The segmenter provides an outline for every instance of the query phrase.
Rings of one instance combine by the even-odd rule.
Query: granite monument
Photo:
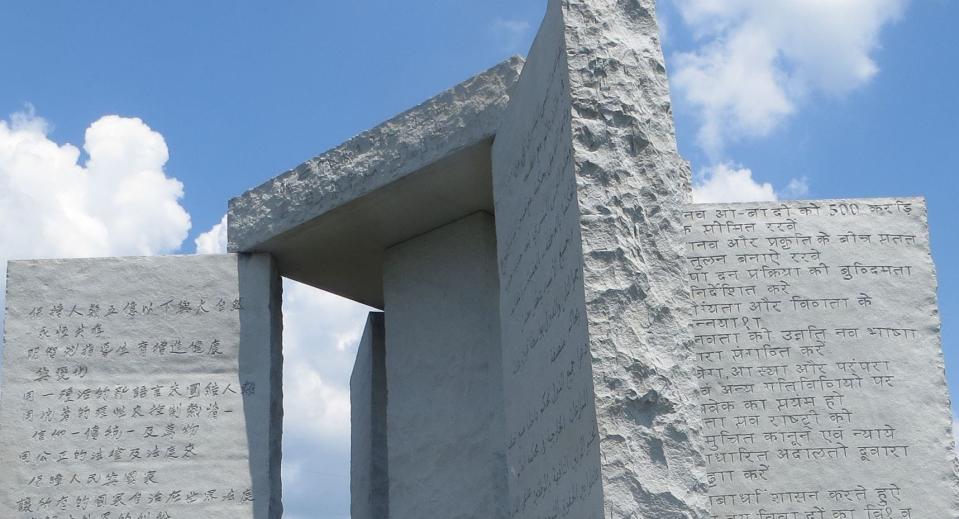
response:
[[[527,59],[513,58],[231,200],[228,256],[14,262],[10,264],[0,439],[0,516],[27,519],[54,517],[166,519],[189,517],[281,517],[279,472],[282,407],[279,284],[282,275],[380,309],[369,316],[352,375],[352,518],[357,519],[485,518],[868,519],[959,517],[949,399],[945,386],[924,201],[910,198],[690,206],[691,171],[678,153],[653,0],[553,0]]]

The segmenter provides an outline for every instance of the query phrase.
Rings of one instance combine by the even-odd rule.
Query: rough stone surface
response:
[[[357,356],[350,382],[351,418],[351,519],[387,519],[389,515],[388,468],[386,419],[387,397],[385,358],[384,318],[381,312],[370,312],[358,349]]]
[[[3,392],[0,406],[0,516],[6,518],[63,517],[181,517],[278,519],[282,514],[280,480],[280,443],[282,422],[280,282],[268,255],[206,256],[29,261],[8,263]]]
[[[386,367],[389,402],[387,413],[390,513],[392,519],[450,518],[505,518],[505,468],[503,455],[500,333],[498,318],[498,291],[493,220],[488,213],[478,213],[388,249],[385,270]]]
[[[926,207],[922,199],[902,198],[693,205],[686,208],[687,264],[694,304],[693,330],[704,427],[702,449],[707,459],[710,504],[715,517],[776,517],[959,518],[959,479],[956,474],[949,395],[944,375],[934,267],[929,249]]]
[[[689,294],[683,270],[682,206],[690,194],[690,172],[676,147],[665,65],[659,41],[654,0],[564,0],[563,5],[572,112],[571,127],[582,240],[583,274],[603,469],[604,513],[605,518],[658,517],[695,517],[703,514],[703,461],[692,440],[701,426],[690,371]]]
[[[232,200],[229,215],[229,248],[230,252],[255,250],[258,245],[283,233],[294,231],[297,227],[330,210],[382,187],[443,158],[458,150],[490,138],[496,131],[509,98],[509,90],[517,79],[523,64],[522,58],[513,58],[376,127]]]
[[[503,380],[510,518],[544,517],[594,519],[603,518],[600,457],[585,313],[579,221],[570,134],[570,103],[563,41],[562,15],[557,3],[553,2],[534,44],[493,147],[493,179],[500,285],[500,313],[503,347]]]
[[[690,171],[676,151],[665,72],[652,1],[552,1],[493,146],[493,177],[499,253],[510,502],[513,517],[625,518],[630,517],[702,517],[705,513],[703,460],[692,439],[701,427],[690,371],[689,295],[682,268],[681,206],[690,191]]]

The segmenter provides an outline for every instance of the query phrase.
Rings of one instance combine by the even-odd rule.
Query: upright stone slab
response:
[[[681,206],[690,191],[689,170],[676,151],[663,59],[658,40],[653,1],[553,0],[493,144],[493,179],[499,261],[504,358],[504,384],[510,512],[514,518],[567,518],[698,517],[704,513],[702,458],[689,437],[701,423],[693,399],[695,387],[689,371],[688,298],[682,268]]]
[[[387,249],[384,280],[386,339],[386,374],[389,402],[387,409],[390,519],[418,519],[428,517],[505,519],[504,499],[506,480],[502,425],[501,356],[498,314],[499,294],[496,271],[495,237],[492,217],[486,213],[477,213]]]
[[[212,256],[24,261],[8,263],[2,398],[0,412],[0,517],[15,519],[54,518],[122,518],[169,519],[186,517],[275,519],[281,517],[279,462],[282,413],[279,280],[268,255]]]
[[[358,349],[350,381],[351,421],[351,519],[387,519],[389,515],[389,493],[386,415],[387,411],[387,390],[386,383],[384,318],[381,312],[370,312]]]
[[[925,205],[921,199],[866,199],[688,206],[686,213],[687,258],[694,308],[695,347],[704,426],[703,441],[713,517],[744,519],[841,518],[959,518],[949,396],[943,372],[934,266],[930,257]]]

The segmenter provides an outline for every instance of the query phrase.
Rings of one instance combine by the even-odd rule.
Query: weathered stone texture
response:
[[[454,519],[505,518],[505,469],[503,451],[500,334],[498,316],[498,290],[493,219],[488,213],[477,213],[387,249],[384,281],[386,332],[386,373],[389,403],[387,414],[390,512],[391,519],[415,519],[438,517]]]
[[[280,472],[282,418],[280,280],[268,255],[219,255],[205,256],[18,261],[9,263],[2,402],[0,415],[0,516],[7,518],[108,516],[181,517],[277,519],[282,516]]]
[[[659,47],[652,2],[552,1],[493,147],[493,175],[500,267],[507,433],[511,510],[515,517],[699,517],[705,514],[703,461],[692,440],[700,425],[690,371],[689,295],[682,268],[680,209],[690,190],[690,171],[676,151],[662,54]]]
[[[229,233],[229,251],[247,251],[280,234],[291,231],[322,214],[384,186],[466,147],[492,137],[499,125],[509,98],[509,91],[518,77],[524,61],[520,58],[513,58],[376,127],[232,200],[230,204]]]
[[[703,483],[705,476],[702,457],[692,442],[700,427],[699,413],[693,399],[696,388],[690,373],[689,292],[683,270],[681,207],[690,194],[690,172],[676,148],[665,65],[660,45],[653,0],[563,0],[572,112],[571,127],[583,249],[585,296],[603,465],[604,517],[696,517],[704,514]]]

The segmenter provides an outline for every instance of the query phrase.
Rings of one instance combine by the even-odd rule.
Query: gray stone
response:
[[[386,306],[386,375],[389,398],[387,413],[390,515],[391,519],[418,519],[428,517],[459,519],[482,517],[494,519],[505,518],[506,484],[502,422],[502,377],[495,237],[492,217],[486,213],[475,214],[388,249],[386,256],[384,286]]]
[[[702,458],[689,437],[701,423],[693,400],[695,386],[688,370],[690,337],[686,310],[690,300],[683,282],[680,215],[690,187],[689,170],[676,151],[663,60],[657,36],[653,2],[567,1],[550,1],[547,17],[534,44],[493,146],[493,180],[500,276],[510,506],[513,517],[697,517],[704,514]]]
[[[705,514],[703,459],[692,441],[701,424],[690,370],[689,293],[683,280],[680,214],[690,190],[689,170],[676,151],[665,72],[652,0],[631,2],[554,0],[518,81],[520,61],[511,61],[455,90],[463,95],[434,100],[231,202],[230,242],[235,250],[272,252],[284,275],[377,307],[384,307],[384,264],[389,248],[479,210],[495,214],[500,332],[502,341],[507,510],[510,517],[697,517]],[[412,348],[394,348],[391,328],[410,330],[430,321],[398,304],[386,310],[388,387],[423,384],[413,369],[394,376],[389,366],[413,366],[422,361]],[[413,406],[399,404],[391,389],[389,437],[415,437],[417,426],[430,441],[427,458],[457,445],[457,440],[434,435]],[[397,494],[395,484],[419,474],[390,444],[391,514],[398,500],[423,500],[445,489],[437,477]],[[408,260],[407,270],[435,261],[426,255]],[[394,419],[411,427],[402,436],[392,427]],[[426,512],[410,503],[409,514]],[[433,124],[430,117],[457,124]],[[421,290],[432,290],[426,278]]]
[[[694,313],[696,373],[701,386],[700,408],[705,420],[701,447],[706,456],[712,512],[717,517],[778,517],[959,518],[959,500],[949,398],[943,368],[934,266],[930,253],[924,200],[906,198],[693,205],[686,209],[687,259]]]
[[[182,517],[274,519],[281,517],[280,444],[282,422],[280,282],[268,256],[222,255],[216,256],[19,261],[8,263],[3,389],[0,407],[0,516],[5,518],[76,517]]]
[[[358,349],[356,360],[350,381],[351,417],[351,519],[385,519],[389,517],[389,494],[387,440],[387,401],[384,318],[381,312],[370,312]]]
[[[280,326],[278,273],[384,310],[370,315],[351,379],[353,518],[500,518],[603,519],[720,517],[742,519],[856,517],[957,517],[957,485],[924,204],[918,198],[689,206],[690,168],[678,155],[653,0],[552,0],[527,62],[514,58],[232,200],[229,217],[229,250],[274,255],[206,258],[126,259],[11,263],[0,434],[0,501],[3,517],[77,512],[149,508],[147,519],[165,519],[160,509],[195,517],[279,517]],[[163,504],[114,500],[113,473],[119,488],[158,490]],[[205,402],[194,421],[180,426],[179,398]],[[211,333],[221,350],[172,351]],[[110,461],[148,439],[133,480],[124,479],[140,459]],[[134,418],[127,397],[166,406]],[[243,300],[242,308],[197,309],[219,298]],[[222,394],[249,381],[258,389],[246,395]],[[67,310],[76,304],[101,303],[98,313]],[[71,470],[87,478],[56,486]]]
[[[231,201],[229,216],[229,247],[231,252],[270,252],[285,276],[382,309],[382,253],[387,247],[477,211],[492,211],[489,171],[489,147],[523,63],[521,58],[513,58],[370,130]]]

